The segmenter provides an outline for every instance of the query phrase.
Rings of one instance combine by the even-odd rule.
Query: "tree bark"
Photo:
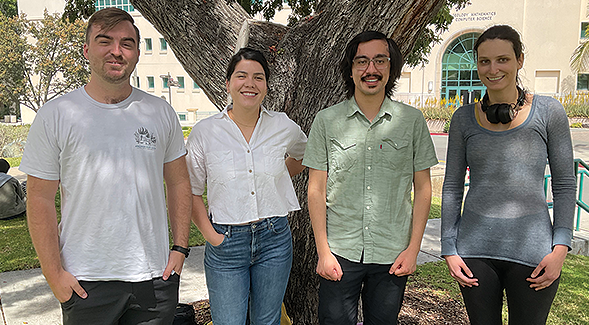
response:
[[[445,2],[444,0],[322,0],[318,5],[316,14],[302,20],[292,28],[266,22],[254,21],[239,5],[222,0],[131,0],[132,4],[146,17],[166,39],[184,68],[218,108],[224,107],[227,101],[224,78],[226,66],[238,43],[259,49],[265,54],[270,64],[271,75],[269,79],[270,87],[265,103],[266,108],[285,112],[308,134],[315,115],[320,110],[344,100],[344,86],[339,70],[339,65],[346,45],[353,36],[365,30],[377,30],[396,40],[404,56],[410,53],[417,38]],[[294,246],[294,262],[285,300],[288,312],[295,324],[317,324],[318,286],[318,277],[315,272],[317,259],[312,231],[308,216],[306,193],[307,171],[293,178],[302,209],[290,215]]]

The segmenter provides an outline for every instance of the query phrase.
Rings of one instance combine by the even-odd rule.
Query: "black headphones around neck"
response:
[[[523,106],[526,100],[526,94],[524,90],[518,86],[516,86],[518,92],[518,96],[517,100],[515,104],[511,103],[502,103],[494,104],[489,106],[488,103],[489,102],[488,91],[484,96],[481,103],[481,107],[482,111],[486,113],[487,119],[490,123],[497,124],[500,122],[503,124],[506,124],[512,121],[515,117],[521,106]]]

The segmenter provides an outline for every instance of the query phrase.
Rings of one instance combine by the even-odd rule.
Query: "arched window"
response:
[[[480,100],[484,92],[485,88],[479,78],[477,73],[475,56],[473,52],[473,46],[480,33],[472,33],[462,34],[449,44],[445,52],[442,59],[441,98],[453,98],[457,95],[463,96],[470,94],[470,102],[474,101],[475,98]]]
[[[128,12],[132,12],[136,10],[134,8],[133,6],[130,2],[130,0],[96,0],[95,5],[96,11],[106,8],[111,7],[116,7],[123,10]]]

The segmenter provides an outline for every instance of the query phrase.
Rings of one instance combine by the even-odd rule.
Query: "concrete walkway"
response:
[[[2,314],[2,325],[57,325],[62,324],[61,310],[59,303],[54,297],[40,269],[26,270],[0,273],[0,306]],[[186,261],[181,275],[180,296],[180,302],[193,302],[208,298],[208,293],[206,287],[203,262],[204,254],[204,246],[192,248],[190,256]]]

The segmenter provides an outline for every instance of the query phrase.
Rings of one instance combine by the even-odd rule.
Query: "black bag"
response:
[[[176,308],[175,313],[174,320],[172,325],[196,325],[195,317],[195,313],[194,309],[192,305],[179,303]]]

